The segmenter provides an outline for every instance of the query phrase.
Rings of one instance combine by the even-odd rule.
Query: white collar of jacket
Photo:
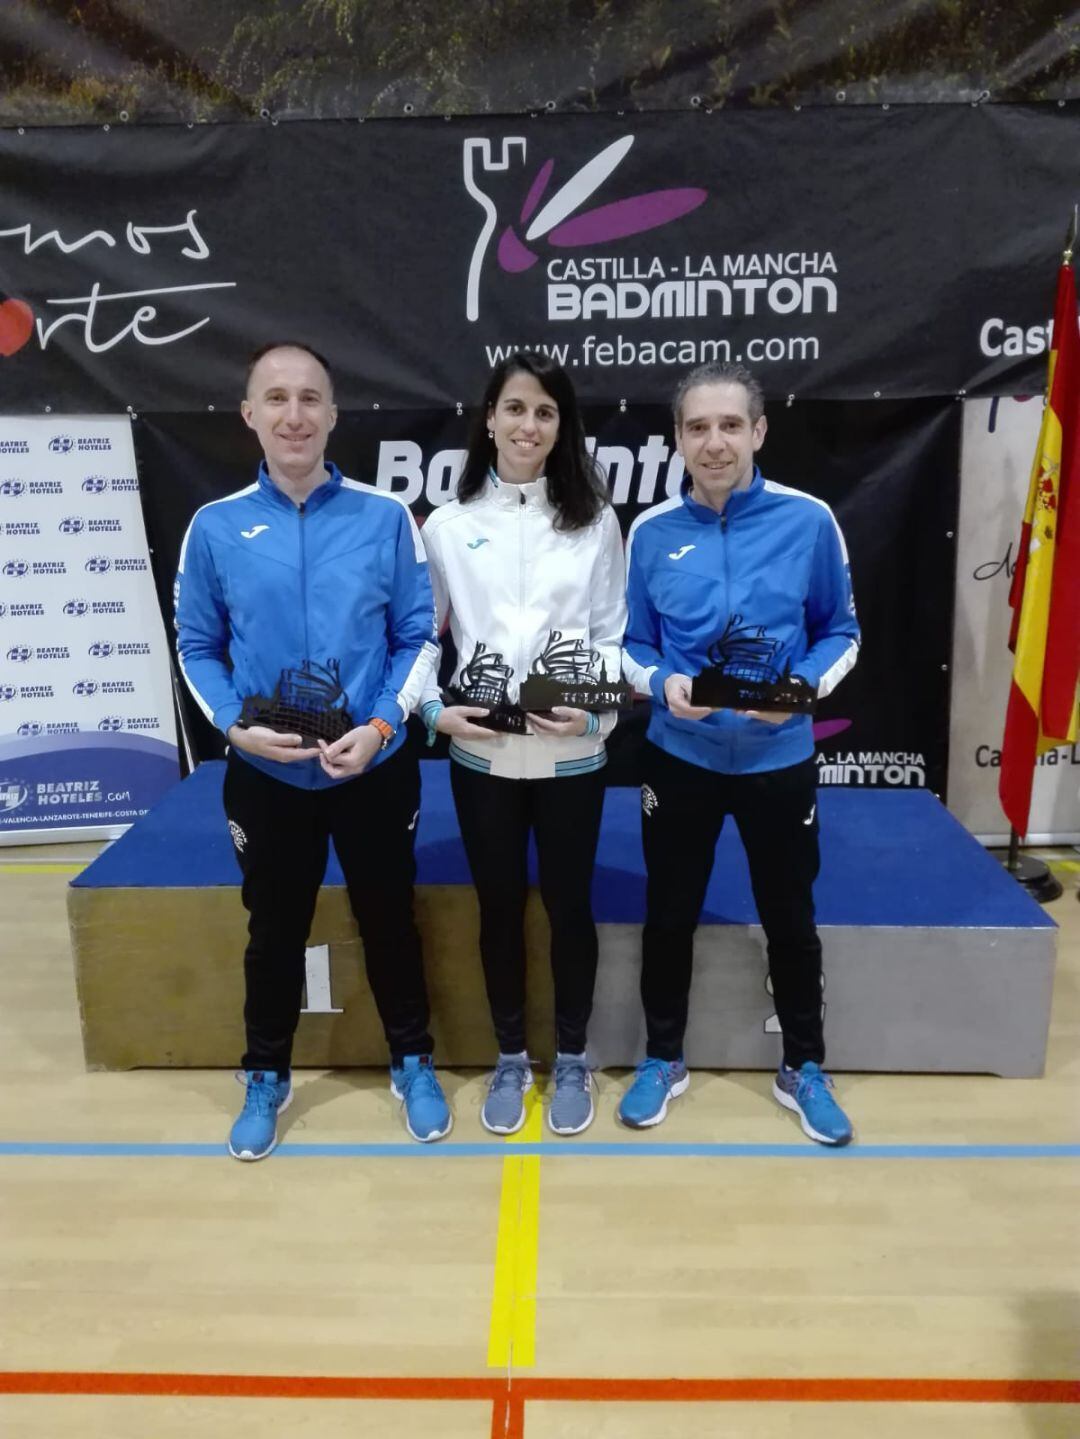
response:
[[[552,507],[548,497],[546,476],[541,476],[535,481],[524,483],[514,483],[501,480],[494,469],[489,468],[489,486],[486,493],[492,502],[502,508],[513,508],[521,505],[523,496],[526,506],[551,512]]]

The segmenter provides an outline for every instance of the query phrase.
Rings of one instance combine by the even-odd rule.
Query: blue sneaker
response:
[[[420,1142],[431,1142],[440,1139],[450,1132],[453,1122],[450,1110],[436,1075],[431,1055],[404,1056],[401,1067],[391,1066],[391,1093],[403,1103],[406,1127],[410,1135]]]
[[[666,1116],[669,1100],[684,1093],[689,1086],[689,1076],[684,1060],[665,1061],[653,1058],[648,1058],[637,1066],[632,1083],[618,1106],[617,1115],[623,1124],[636,1128],[649,1127],[660,1123]]]
[[[807,1061],[797,1071],[782,1064],[773,1085],[773,1095],[782,1106],[799,1114],[802,1129],[809,1137],[822,1144],[840,1146],[847,1144],[852,1138],[852,1125],[832,1095],[833,1081],[815,1062]]]
[[[291,1078],[280,1080],[274,1071],[249,1071],[244,1074],[247,1088],[244,1106],[230,1132],[229,1151],[234,1158],[245,1161],[257,1161],[270,1154],[277,1144],[277,1116],[287,1108],[292,1098]]]
[[[533,1084],[533,1077],[527,1054],[517,1055],[499,1055],[481,1112],[482,1125],[491,1132],[504,1135],[517,1132],[524,1125],[526,1116],[524,1097]]]
[[[548,1113],[548,1124],[553,1133],[560,1135],[571,1135],[583,1132],[594,1118],[593,1080],[584,1054],[561,1054],[556,1055],[554,1070],[554,1091]]]

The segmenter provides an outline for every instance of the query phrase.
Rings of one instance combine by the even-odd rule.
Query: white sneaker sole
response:
[[[449,1114],[448,1123],[444,1129],[424,1136],[417,1134],[413,1129],[409,1121],[407,1107],[404,1112],[406,1130],[413,1139],[420,1143],[431,1143],[443,1138],[450,1133],[453,1127],[453,1113]],[[399,1101],[404,1102],[404,1096],[398,1089],[395,1083],[391,1080],[390,1089],[392,1096]]]
[[[276,1123],[276,1119],[273,1138],[268,1148],[257,1154],[249,1150],[245,1150],[238,1152],[232,1147],[232,1142],[230,1137],[228,1148],[230,1155],[236,1159],[245,1162],[256,1162],[269,1156],[277,1146],[278,1141]],[[279,1105],[276,1113],[279,1117],[291,1104],[293,1096],[293,1089],[290,1082],[290,1088],[284,1101]]]
[[[554,1123],[550,1106],[547,1114],[548,1126],[552,1133],[561,1136],[570,1136],[581,1133],[591,1125],[595,1116],[595,1108],[593,1100],[594,1086],[591,1072],[588,1076],[589,1109],[587,1117],[581,1124],[573,1127],[557,1127]]]
[[[690,1076],[688,1072],[668,1089],[660,1108],[654,1116],[641,1121],[629,1121],[623,1117],[621,1104],[617,1112],[618,1119],[625,1126],[634,1129],[638,1129],[652,1127],[662,1122],[666,1116],[670,1099],[683,1095],[689,1086]]]
[[[522,1090],[522,1096],[523,1102],[521,1115],[515,1124],[509,1127],[499,1126],[489,1123],[485,1116],[482,1106],[480,1117],[483,1127],[491,1133],[502,1135],[509,1135],[517,1132],[525,1125],[527,1113],[524,1103],[524,1097],[533,1087],[534,1081],[531,1069],[528,1074],[528,1079]]]
[[[815,1130],[809,1123],[804,1113],[795,1099],[779,1086],[778,1082],[774,1079],[773,1086],[773,1096],[782,1107],[798,1114],[802,1130],[808,1137],[821,1144],[833,1147],[841,1147],[850,1142],[852,1137],[850,1134],[844,1138],[838,1139],[826,1136]]]

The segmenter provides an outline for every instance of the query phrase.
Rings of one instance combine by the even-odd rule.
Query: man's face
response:
[[[294,480],[302,480],[322,465],[328,436],[337,419],[337,410],[332,399],[330,380],[323,366],[306,351],[290,347],[282,347],[270,351],[260,359],[252,372],[247,395],[240,407],[244,420],[257,434],[272,475],[277,473]]]
[[[755,455],[765,439],[766,423],[764,416],[752,423],[749,411],[749,396],[743,385],[736,383],[712,383],[693,387],[684,397],[681,422],[676,429],[676,447],[692,480],[695,499],[714,507],[735,490],[747,487],[752,478]]]

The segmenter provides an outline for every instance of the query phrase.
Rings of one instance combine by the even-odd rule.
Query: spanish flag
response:
[[[1048,394],[1033,465],[1009,601],[1014,613],[1008,642],[1015,655],[1002,750],[999,791],[1002,807],[1014,831],[1022,837],[1027,831],[1035,763],[1040,754],[1077,740],[1077,684],[1080,671],[1080,489],[1080,336],[1075,279],[1069,249],[1059,271],[1048,373]]]

